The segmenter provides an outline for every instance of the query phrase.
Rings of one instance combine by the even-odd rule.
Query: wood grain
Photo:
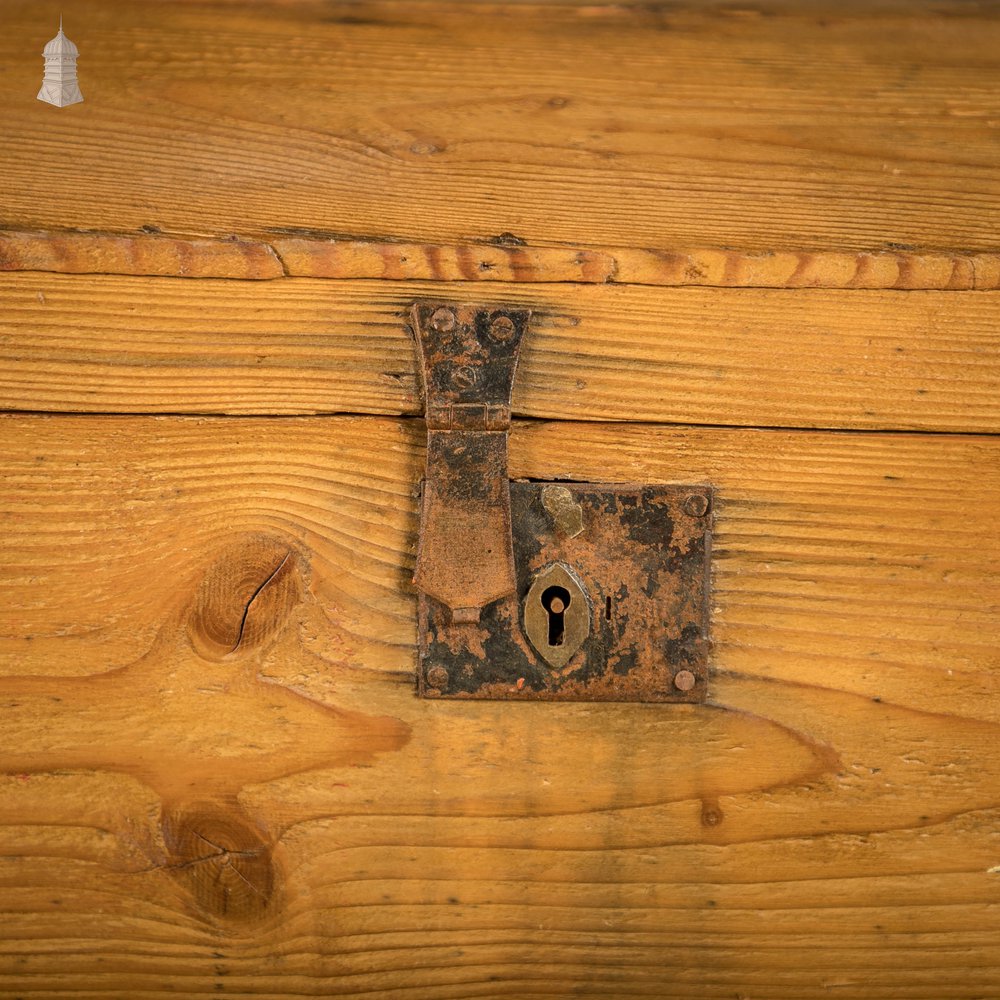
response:
[[[259,241],[183,238],[129,234],[26,232],[0,232],[0,271],[34,270],[61,273],[151,275],[197,278],[206,277],[226,277],[257,280],[283,276],[284,270],[272,247]]]
[[[4,229],[132,231],[151,225],[170,235],[268,237],[301,228],[365,239],[454,246],[511,232],[532,246],[682,248],[864,253],[893,249],[996,253],[1000,205],[1000,18],[993,4],[812,3],[531,5],[370,2],[133,4],[125,0],[77,0],[65,26],[78,47],[83,104],[58,110],[35,100],[42,72],[41,48],[55,31],[61,8],[50,1],[8,0],[0,49],[0,101],[5,109],[5,140],[0,151]]]
[[[6,416],[0,422],[3,470],[0,641],[1,994],[12,997],[351,996],[454,998],[616,997],[892,1000],[991,997],[1000,990],[997,948],[1000,793],[997,674],[1000,442],[994,437],[815,433],[532,422],[516,426],[510,451],[514,476],[714,482],[718,488],[712,699],[708,706],[442,704],[414,699],[412,563],[422,430],[418,422],[378,418],[248,419]]]
[[[454,245],[292,237],[261,241],[166,237],[161,235],[63,232],[0,232],[0,271],[42,271],[60,273],[142,275],[260,280],[285,276],[363,279],[509,282],[628,283],[671,286],[894,289],[903,290],[995,290],[1000,287],[1000,255],[923,253],[900,251],[869,253],[810,252],[756,253],[711,249],[669,251],[659,250],[529,247],[514,238]]]
[[[500,302],[529,304],[535,312],[515,386],[514,411],[521,416],[685,422],[712,424],[996,432],[1000,424],[1000,298],[994,293],[727,290],[557,285],[505,285]],[[419,413],[421,406],[406,316],[413,300],[490,301],[474,284],[299,280],[271,282],[10,274],[0,276],[0,408],[16,410],[117,412],[298,413],[328,412]]]

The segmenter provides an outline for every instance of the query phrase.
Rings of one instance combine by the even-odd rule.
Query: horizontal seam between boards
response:
[[[190,275],[174,273],[139,273],[128,271],[81,271],[52,268],[0,268],[0,276],[17,274],[34,275],[59,275],[71,278],[112,278],[163,279],[183,281],[230,281],[252,284],[264,284],[276,282],[309,281],[393,284],[444,284],[463,288],[518,287],[527,289],[549,285],[569,285],[581,288],[608,286],[619,288],[657,288],[678,290],[777,291],[793,293],[835,291],[854,294],[891,292],[900,294],[933,292],[955,294],[987,294],[1000,292],[1000,286],[986,287],[944,287],[930,283],[912,286],[839,284],[830,282],[812,282],[807,284],[728,282],[686,282],[619,280],[614,277],[590,281],[549,276],[537,279],[492,277],[487,279],[422,276],[392,277],[381,275],[316,275],[291,273],[282,256],[273,251],[284,273],[270,276],[257,276],[214,274]]]
[[[1000,430],[957,430],[881,427],[858,427],[707,423],[687,421],[624,420],[611,417],[599,417],[588,419],[524,415],[513,413],[511,430],[520,425],[549,424],[584,426],[608,426],[642,428],[674,428],[681,430],[752,431],[870,436],[879,435],[930,437],[991,438],[1000,436]],[[197,410],[165,411],[63,410],[1,408],[0,417],[187,419],[229,421],[265,420],[269,421],[324,420],[345,418],[402,421],[424,423],[424,413],[385,413],[354,411],[327,411],[307,413],[225,413]]]

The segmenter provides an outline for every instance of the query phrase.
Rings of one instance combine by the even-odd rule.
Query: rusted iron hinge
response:
[[[428,425],[426,474],[422,489],[421,522],[414,582],[420,592],[418,690],[424,697],[702,702],[707,694],[709,560],[713,493],[709,486],[510,482],[508,468],[511,399],[520,348],[531,317],[528,309],[418,302],[411,310]]]
[[[511,397],[520,346],[529,315],[527,310],[488,311],[465,306],[416,305],[413,310],[414,329],[418,346],[428,432],[426,470],[422,499],[421,531],[414,582],[423,593],[444,605],[455,622],[476,623],[481,607],[515,591],[507,452]]]

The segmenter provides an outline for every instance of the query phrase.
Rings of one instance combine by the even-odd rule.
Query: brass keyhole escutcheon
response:
[[[562,668],[580,648],[591,631],[591,608],[584,588],[574,572],[564,564],[556,563],[541,571],[535,578],[524,601],[524,629],[532,645],[543,660],[552,668]]]

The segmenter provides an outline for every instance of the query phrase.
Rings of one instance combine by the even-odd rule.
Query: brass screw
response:
[[[453,381],[456,387],[463,389],[470,388],[476,384],[478,380],[478,373],[476,369],[468,366],[464,366],[455,370],[453,377]]]
[[[447,670],[441,666],[437,665],[429,668],[426,673],[427,682],[431,687],[439,689],[446,689],[449,681],[449,675]]]
[[[674,677],[673,683],[677,689],[683,692],[690,691],[695,685],[696,679],[693,673],[687,670],[680,670]]]
[[[455,329],[456,323],[456,318],[454,313],[451,309],[444,307],[440,307],[432,314],[430,322],[431,326],[437,331],[443,333],[448,333]]]
[[[489,332],[492,339],[501,343],[507,343],[514,337],[516,330],[514,322],[506,315],[501,314],[494,317],[490,323]]]
[[[683,505],[684,510],[689,516],[696,517],[704,516],[708,512],[709,506],[709,502],[707,496],[700,494],[692,494],[685,499]]]

